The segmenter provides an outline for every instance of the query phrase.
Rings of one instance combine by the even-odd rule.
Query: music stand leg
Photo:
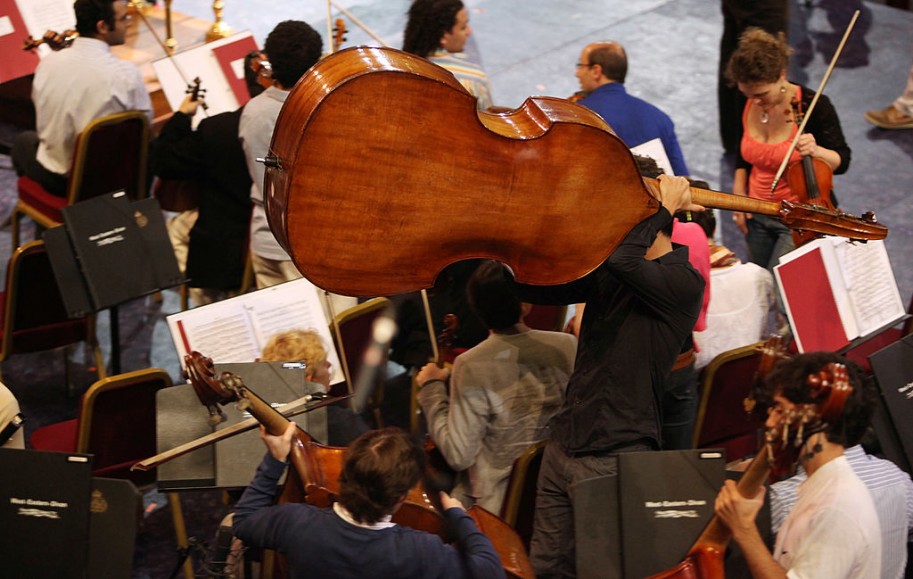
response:
[[[109,311],[109,322],[111,349],[111,355],[112,375],[116,375],[121,373],[120,362],[120,349],[119,326],[118,306],[112,306]]]

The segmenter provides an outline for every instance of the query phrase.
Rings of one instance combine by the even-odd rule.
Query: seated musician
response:
[[[323,340],[314,329],[293,329],[272,335],[264,346],[259,360],[265,362],[307,362],[306,379],[323,386],[325,393],[330,391],[331,365],[327,358],[327,352]],[[326,408],[327,414],[327,444],[334,446],[347,446],[357,437],[370,429],[361,416],[344,407],[332,404]]]
[[[521,321],[529,306],[520,302],[512,275],[506,266],[494,261],[484,261],[466,284],[469,304],[489,329],[490,335],[485,341],[456,357],[452,372],[431,363],[422,368],[416,378],[421,387],[418,396],[432,438],[450,466],[461,473],[453,494],[467,507],[477,504],[494,513],[500,512],[513,463],[527,448],[545,437],[545,425],[561,406],[568,379],[573,369],[576,346],[576,337],[566,333],[532,330]]]
[[[49,54],[40,61],[34,76],[32,96],[36,111],[36,132],[27,131],[17,136],[11,154],[17,174],[30,177],[52,194],[62,197],[66,195],[67,176],[71,169],[73,152],[77,135],[92,121],[100,117],[129,110],[141,110],[152,116],[151,101],[139,69],[133,64],[115,57],[109,47],[124,44],[129,19],[126,3],[121,0],[76,0],[74,6],[78,36],[70,47]]]
[[[317,576],[360,579],[364,577],[400,579],[435,577],[469,577],[481,579],[504,577],[503,568],[490,540],[480,531],[458,501],[443,492],[440,498],[457,545],[446,545],[435,535],[399,526],[390,519],[402,504],[408,491],[419,481],[422,470],[422,452],[404,431],[392,428],[371,431],[358,438],[349,449],[340,478],[339,501],[326,510],[300,503],[273,505],[280,489],[278,482],[285,469],[295,431],[293,423],[282,436],[270,436],[261,429],[261,435],[269,450],[250,485],[237,503],[233,520],[234,534],[248,544],[277,550],[287,556],[290,578],[300,578]]]
[[[243,107],[202,119],[195,131],[191,121],[204,100],[189,95],[162,128],[158,138],[151,142],[149,152],[152,173],[164,179],[192,180],[199,195],[197,208],[179,213],[168,220],[168,232],[179,266],[189,279],[190,297],[194,306],[205,305],[228,297],[242,287],[252,204],[250,197],[251,182],[238,132]],[[261,77],[253,72],[252,65],[260,53],[255,51],[245,57],[245,80],[250,97],[254,97],[264,90],[260,83]]]
[[[878,578],[881,572],[882,541],[879,521],[871,495],[848,462],[843,450],[858,443],[871,418],[877,394],[872,383],[857,365],[832,353],[819,352],[799,355],[778,363],[755,393],[756,400],[767,407],[768,417],[766,427],[774,452],[779,454],[794,448],[797,456],[787,461],[800,463],[809,477],[799,491],[799,498],[780,528],[773,551],[768,551],[754,521],[764,501],[763,487],[755,497],[742,497],[733,481],[727,481],[716,499],[716,512],[730,528],[754,578],[789,577],[840,579],[845,578]],[[849,385],[852,389],[839,416],[829,422],[819,418],[826,401],[809,383],[811,378],[832,364],[846,364]]]

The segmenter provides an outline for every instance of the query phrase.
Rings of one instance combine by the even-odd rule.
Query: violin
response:
[[[553,285],[573,281],[598,268],[633,227],[658,211],[657,181],[641,178],[629,148],[595,112],[557,97],[530,97],[515,111],[497,114],[476,110],[476,100],[447,70],[418,57],[390,48],[354,47],[335,53],[316,63],[291,91],[277,121],[266,165],[265,205],[271,230],[303,275],[323,289],[350,296],[392,295],[429,287],[446,264],[470,258],[494,258],[510,266],[519,284]],[[874,213],[858,217],[813,206],[759,200],[692,188],[693,202],[706,206],[773,215],[793,228],[860,239],[879,239],[887,236],[887,228],[875,222]]]
[[[821,159],[807,155],[802,157],[801,161],[790,164],[786,172],[788,186],[798,199],[802,203],[823,207],[830,210],[837,209],[832,193],[833,172],[830,166]],[[793,231],[793,236],[796,247],[803,245],[817,237],[814,233]],[[804,118],[801,99],[796,98],[792,103],[796,124],[801,126]]]
[[[345,41],[347,31],[345,21],[341,18],[337,18],[334,22],[333,33],[331,41],[331,52],[337,52]]]
[[[257,77],[257,83],[265,89],[271,87],[273,84],[272,73],[272,66],[264,53],[258,51],[251,59],[249,65],[252,71],[256,73]]]
[[[60,33],[50,30],[46,31],[44,35],[37,40],[28,35],[24,41],[22,49],[28,51],[34,50],[45,43],[51,50],[56,51],[69,47],[78,36],[78,32],[72,29],[68,29]]]

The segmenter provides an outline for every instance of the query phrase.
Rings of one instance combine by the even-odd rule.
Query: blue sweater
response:
[[[628,94],[622,83],[609,83],[595,89],[579,103],[599,114],[612,128],[628,147],[635,147],[655,138],[660,138],[675,175],[684,176],[690,175],[674,130],[673,122],[663,111],[641,99]]]
[[[483,579],[504,577],[503,567],[489,539],[479,531],[471,517],[459,508],[448,509],[445,515],[460,548],[444,544],[436,535],[398,526],[375,530],[352,525],[341,518],[331,509],[321,509],[305,504],[286,504],[273,506],[279,488],[277,482],[287,466],[267,453],[250,485],[243,494],[236,507],[233,520],[234,534],[247,544],[276,550],[287,556],[290,578],[344,578],[361,579],[365,577],[394,579],[423,578],[474,578]]]

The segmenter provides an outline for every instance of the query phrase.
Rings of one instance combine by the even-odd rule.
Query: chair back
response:
[[[524,318],[524,323],[529,327],[533,329],[552,331],[563,331],[565,324],[565,319],[567,312],[567,306],[547,305],[533,304],[529,312]]]
[[[77,452],[94,454],[93,475],[115,478],[127,478],[139,485],[153,482],[156,474],[130,472],[129,468],[137,462],[157,453],[155,400],[157,390],[173,385],[169,375],[162,369],[150,368],[104,378],[92,385],[82,397],[78,421]]]
[[[149,119],[143,111],[124,111],[93,120],[78,135],[75,143],[73,164],[68,187],[68,204],[119,190],[125,190],[130,199],[137,200],[147,196],[147,165],[149,134]]]
[[[757,450],[758,440],[758,429],[763,425],[755,418],[747,414],[743,402],[749,395],[753,386],[755,373],[761,360],[761,353],[758,348],[764,342],[734,349],[718,355],[702,370],[700,379],[701,391],[693,438],[693,448],[724,448],[729,461],[742,458]]]
[[[501,509],[500,516],[505,522],[515,529],[528,550],[532,535],[538,475],[546,442],[544,440],[530,446],[514,461]]]
[[[370,343],[372,337],[374,320],[391,304],[389,299],[382,297],[377,297],[345,310],[336,315],[336,324],[331,324],[330,331],[341,357],[341,361],[348,370],[349,381],[355,382],[361,369],[364,351]],[[336,395],[350,393],[348,392],[330,392]],[[352,388],[355,384],[349,384],[348,389]],[[336,326],[340,329],[337,336]]]
[[[14,354],[46,350],[81,341],[95,343],[94,316],[74,319],[69,319],[51,265],[44,242],[39,240],[31,242],[16,249],[13,253],[8,264],[3,309],[3,333],[0,360]]]

